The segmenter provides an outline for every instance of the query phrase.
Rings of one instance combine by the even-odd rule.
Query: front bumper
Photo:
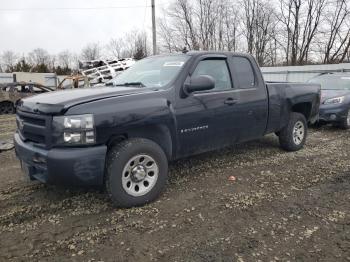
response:
[[[322,122],[340,122],[347,118],[349,107],[350,106],[342,104],[340,105],[322,105],[320,106],[319,117],[319,121]]]
[[[15,149],[17,157],[21,160],[22,166],[26,171],[32,180],[38,180],[45,183],[52,184],[74,185],[81,186],[101,186],[103,183],[105,164],[105,158],[107,150],[107,146],[98,146],[82,148],[55,148],[48,150],[40,148],[29,142],[24,142],[16,132],[14,139]]]

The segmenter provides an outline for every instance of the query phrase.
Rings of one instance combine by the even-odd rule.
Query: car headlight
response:
[[[91,114],[86,114],[82,115],[58,116],[53,118],[54,133],[54,137],[57,139],[56,144],[72,144],[76,145],[78,144],[82,145],[87,144],[94,144],[96,140],[95,139],[95,135],[94,116]]]
[[[345,98],[345,96],[341,96],[341,97],[330,98],[330,99],[325,100],[323,104],[340,104],[344,102]]]

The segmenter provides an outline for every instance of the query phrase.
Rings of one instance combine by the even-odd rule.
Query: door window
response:
[[[251,88],[255,86],[255,77],[254,72],[252,66],[250,62],[247,58],[243,57],[233,57],[233,67],[235,72],[237,76],[237,81],[240,89],[241,88]]]
[[[209,60],[203,60],[199,62],[195,70],[192,75],[192,76],[208,75],[214,78],[215,82],[215,87],[216,88],[212,89],[217,91],[231,89],[232,87],[230,75],[226,62],[226,60],[218,60],[211,59]]]

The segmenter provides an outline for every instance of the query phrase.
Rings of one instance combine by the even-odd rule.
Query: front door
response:
[[[235,104],[237,101],[237,94],[232,84],[231,73],[228,64],[227,58],[222,56],[217,57],[211,56],[199,59],[193,68],[190,72],[189,78],[200,75],[208,75],[213,77],[215,81],[215,87],[213,90],[197,92],[193,93],[188,96],[183,98],[179,97],[176,103],[175,110],[178,126],[177,132],[179,145],[178,154],[184,156],[198,153],[222,147],[235,142],[239,134],[239,124],[236,122],[239,116],[235,110]]]

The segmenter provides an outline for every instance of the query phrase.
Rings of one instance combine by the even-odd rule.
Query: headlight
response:
[[[344,102],[345,97],[343,96],[339,97],[337,97],[328,99],[323,102],[323,104],[340,104]]]
[[[93,115],[89,114],[85,115],[66,116],[64,118],[64,128],[71,129],[93,129],[94,127],[94,122]]]
[[[78,144],[82,145],[87,144],[95,144],[95,133],[94,118],[92,114],[86,114],[84,115],[58,116],[53,118],[54,136],[56,140],[56,144]]]

